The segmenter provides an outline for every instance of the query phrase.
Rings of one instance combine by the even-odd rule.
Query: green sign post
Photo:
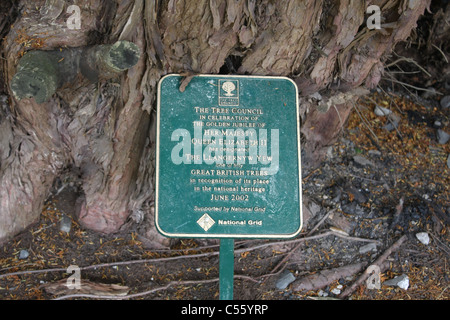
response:
[[[282,239],[295,237],[302,228],[301,195],[300,137],[297,86],[290,79],[281,77],[202,75],[193,78],[182,93],[179,88],[183,77],[178,75],[168,75],[161,79],[158,88],[155,218],[156,226],[160,233],[168,237],[211,238],[221,238],[220,259],[220,299],[231,299],[233,290],[234,238],[261,238]]]

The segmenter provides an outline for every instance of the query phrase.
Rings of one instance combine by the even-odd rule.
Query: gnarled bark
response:
[[[406,39],[430,1],[383,0],[371,1],[347,0],[285,0],[281,1],[227,0],[174,1],[132,0],[81,0],[76,3],[81,9],[81,30],[67,29],[67,3],[62,0],[21,1],[17,5],[21,10],[2,43],[2,72],[5,84],[10,84],[22,54],[31,50],[53,50],[115,43],[120,40],[131,41],[139,47],[142,55],[134,67],[112,79],[101,79],[96,85],[79,77],[56,91],[48,101],[39,104],[33,99],[14,100],[9,86],[10,102],[0,110],[0,180],[0,242],[16,234],[38,219],[43,201],[48,196],[53,180],[66,170],[76,168],[80,173],[81,193],[79,218],[84,226],[105,233],[118,231],[131,218],[135,222],[152,221],[154,156],[154,114],[157,81],[165,74],[175,72],[190,75],[201,73],[236,72],[240,74],[281,75],[292,77],[300,87],[303,143],[307,162],[318,163],[320,151],[335,139],[346,119],[355,97],[353,89],[361,87],[373,88],[381,78],[383,58],[397,42]],[[380,5],[385,25],[382,30],[370,30],[365,27],[365,9],[372,4]],[[345,92],[347,98],[322,110],[308,95],[318,90],[327,101]],[[152,226],[145,235],[158,243],[164,242]]]

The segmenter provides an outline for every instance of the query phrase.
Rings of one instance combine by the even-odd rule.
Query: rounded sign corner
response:
[[[172,77],[178,77],[181,75],[174,73],[170,73],[172,74],[167,74],[161,77],[159,81],[159,83],[160,83],[166,79]]]
[[[159,79],[158,84],[158,90],[159,92],[162,86],[164,81],[170,78],[175,77],[180,77],[180,75],[178,74],[168,74],[163,76]]]
[[[291,83],[294,87],[298,95],[298,91],[299,92],[297,83],[292,79],[288,77],[285,77],[281,76],[277,78],[286,80]]]
[[[292,234],[289,238],[294,238],[298,236],[301,232],[303,228],[303,223],[301,220],[300,223],[299,227],[296,232]]]
[[[173,234],[168,232],[164,231],[159,224],[157,219],[155,219],[155,227],[158,232],[159,233],[163,236],[169,238],[174,238],[177,236]]]

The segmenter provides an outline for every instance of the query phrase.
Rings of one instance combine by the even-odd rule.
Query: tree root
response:
[[[317,290],[327,286],[332,282],[336,280],[350,276],[362,270],[367,264],[366,262],[358,263],[333,269],[323,270],[315,274],[307,276],[293,282],[293,290],[298,291],[303,291]]]

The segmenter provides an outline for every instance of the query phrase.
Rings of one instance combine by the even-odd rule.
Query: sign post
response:
[[[290,79],[282,77],[213,75],[201,75],[193,77],[182,93],[179,89],[182,79],[180,75],[168,75],[161,79],[158,86],[156,169],[155,222],[160,233],[168,237],[184,238],[220,238],[220,299],[228,300],[233,298],[234,238],[284,239],[295,237],[302,228],[301,195],[300,135],[297,86]]]
[[[219,296],[220,300],[233,300],[233,289],[234,267],[234,239],[220,239],[219,265]]]

